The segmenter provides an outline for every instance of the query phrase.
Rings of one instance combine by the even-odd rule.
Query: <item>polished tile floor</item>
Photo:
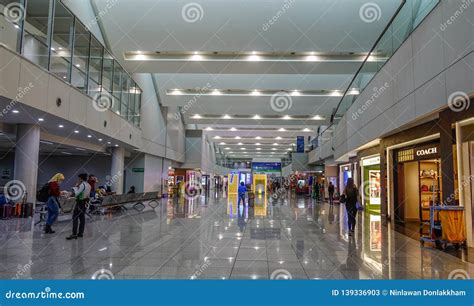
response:
[[[347,232],[345,211],[343,206],[330,206],[326,203],[317,203],[306,197],[278,199],[257,198],[254,207],[241,206],[237,209],[236,199],[214,194],[193,200],[177,199],[164,199],[159,207],[138,212],[131,209],[126,212],[93,217],[87,220],[85,238],[66,242],[65,237],[70,234],[71,221],[58,222],[55,227],[56,234],[44,235],[31,219],[0,220],[0,279],[88,279],[92,278],[139,279],[388,279],[445,279],[451,277],[474,276],[474,266],[461,258],[430,248],[421,248],[418,242],[382,225],[379,216],[366,212],[359,215],[355,236],[349,236]]]

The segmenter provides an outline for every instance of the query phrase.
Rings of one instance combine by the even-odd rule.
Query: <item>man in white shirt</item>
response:
[[[89,200],[91,189],[91,185],[87,182],[88,176],[86,173],[78,174],[79,180],[74,188],[73,186],[73,193],[76,199],[76,204],[73,213],[73,222],[72,235],[65,238],[68,240],[82,238],[83,236],[85,225],[85,221],[86,205]]]

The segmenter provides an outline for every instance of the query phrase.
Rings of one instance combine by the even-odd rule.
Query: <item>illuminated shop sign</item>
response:
[[[362,161],[362,165],[365,166],[377,165],[380,164],[380,156],[375,156],[375,157],[364,159]]]
[[[439,144],[431,144],[429,145],[424,145],[416,147],[413,147],[409,149],[402,149],[397,152],[397,162],[403,162],[421,160],[439,157]]]

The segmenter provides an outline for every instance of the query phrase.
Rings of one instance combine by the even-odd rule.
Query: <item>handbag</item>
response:
[[[364,209],[364,208],[360,202],[358,200],[356,203],[356,209],[359,211],[363,211]]]
[[[342,194],[340,197],[340,198],[339,202],[342,203],[346,203],[346,195]]]

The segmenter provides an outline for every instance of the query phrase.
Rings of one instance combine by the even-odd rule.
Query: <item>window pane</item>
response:
[[[122,103],[121,112],[121,116],[126,119],[127,119],[128,113],[128,106],[130,93],[129,89],[130,77],[125,72],[122,76],[122,86],[121,105]]]
[[[102,45],[98,42],[99,41],[92,36],[91,43],[90,55],[89,66],[89,96],[93,96],[100,92],[100,87],[102,79],[101,75],[102,71],[102,63],[103,49]]]
[[[102,87],[109,92],[112,92],[112,85],[113,65],[114,61],[112,56],[106,51],[104,53],[102,77]]]
[[[113,85],[113,94],[118,100],[120,103],[121,89],[121,81],[122,69],[116,60],[115,62],[114,60],[114,66]]]
[[[74,16],[57,0],[55,10],[53,32],[51,52],[51,62],[50,71],[65,80],[69,82],[69,78],[71,54],[73,31]]]
[[[76,19],[75,31],[74,48],[73,62],[72,85],[86,92],[86,79],[88,62],[89,54],[90,34],[83,24]]]
[[[19,0],[0,0],[0,10],[5,14],[0,14],[0,42],[15,52],[19,52],[19,45],[21,32],[21,28],[24,16],[24,6],[22,5],[23,1]]]
[[[49,48],[47,39],[48,29],[49,0],[39,0],[35,1],[29,1],[26,11],[23,49],[23,53],[24,57],[37,64],[47,69],[48,67],[48,62]]]

